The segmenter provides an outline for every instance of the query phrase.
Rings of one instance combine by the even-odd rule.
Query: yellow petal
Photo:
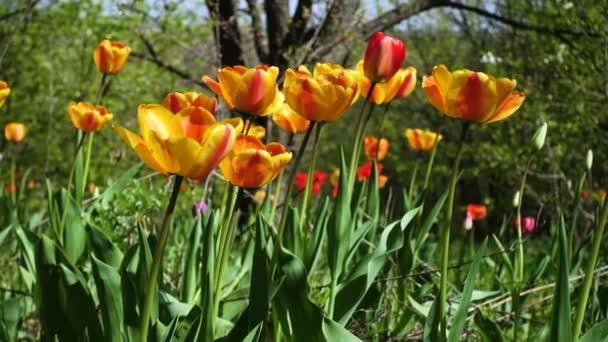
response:
[[[525,99],[524,93],[514,92],[502,103],[494,115],[485,122],[486,124],[502,120],[508,117],[518,110],[521,105]]]
[[[467,121],[471,121],[482,122],[488,119],[496,110],[496,84],[493,78],[484,73],[465,70],[456,70],[452,75],[446,99],[447,114]]]
[[[155,159],[149,148],[146,144],[140,137],[128,130],[121,126],[115,125],[112,126],[113,130],[119,134],[123,141],[133,149],[135,150],[139,158],[151,168],[166,175],[169,173],[167,169],[163,167],[161,163]]]

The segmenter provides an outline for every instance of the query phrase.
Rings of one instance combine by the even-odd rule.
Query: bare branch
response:
[[[253,34],[255,48],[259,59],[263,63],[268,64],[268,50],[263,44],[265,38],[261,28],[261,22],[259,13],[256,2],[255,0],[247,0],[248,8],[248,13],[251,19],[252,30]]]
[[[266,15],[266,27],[269,47],[269,51],[272,51],[269,56],[269,64],[277,65],[282,69],[287,64],[283,48],[283,43],[284,39],[287,35],[288,31],[289,5],[287,0],[265,0],[264,4]]]

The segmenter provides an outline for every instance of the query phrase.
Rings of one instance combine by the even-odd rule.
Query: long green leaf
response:
[[[474,320],[477,330],[482,339],[483,342],[501,342],[505,341],[504,335],[500,328],[500,326],[489,318],[487,316],[481,309],[480,311],[476,313]]]
[[[100,304],[100,309],[104,327],[104,341],[122,341],[122,337],[123,333],[122,329],[123,321],[123,305],[121,287],[121,277],[116,269],[98,259],[93,255],[91,255],[93,269],[93,273]]]
[[[608,320],[604,320],[596,324],[583,335],[579,340],[579,342],[608,342]]]
[[[268,266],[269,262],[267,252],[265,248],[266,243],[265,232],[267,226],[261,216],[257,217],[255,229],[255,250],[253,258],[253,263],[251,271],[251,275],[249,297],[250,301],[248,313],[248,328],[251,330],[266,320],[268,312],[268,305],[270,301],[269,272]]]
[[[344,154],[342,149],[340,155],[341,160],[338,195],[337,194],[335,209],[332,217],[333,219],[327,228],[328,246],[328,263],[332,277],[337,279],[343,271],[350,243],[351,221],[350,195],[348,189],[348,178]],[[355,172],[353,169],[349,172]]]
[[[438,341],[440,336],[439,329],[440,320],[439,309],[439,303],[440,297],[436,295],[436,297],[432,304],[426,319],[424,327],[423,342],[431,342]]]
[[[479,248],[467,275],[461,299],[452,324],[448,338],[448,342],[457,342],[460,340],[460,336],[463,331],[475,284],[482,260],[485,255],[488,239],[486,236]]]
[[[571,304],[570,300],[569,281],[569,258],[567,238],[565,230],[565,222],[562,214],[559,227],[559,251],[558,256],[559,262],[559,266],[554,293],[554,301],[552,317],[550,341],[560,342],[565,341],[572,341],[572,325],[570,308]]]
[[[186,248],[183,269],[181,296],[181,300],[188,303],[192,302],[196,291],[196,287],[198,280],[199,260],[200,262],[202,227],[203,215],[199,215],[195,221],[190,233]]]

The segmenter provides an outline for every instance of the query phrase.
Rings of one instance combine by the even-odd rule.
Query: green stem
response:
[[[587,175],[584,170],[581,176],[577,185],[575,196],[575,204],[572,215],[572,222],[568,236],[568,254],[571,266],[574,262],[574,233],[576,229],[578,218],[579,209],[581,200],[581,196],[580,195],[584,186]]]
[[[11,195],[12,202],[16,209],[17,203],[17,199],[16,194],[17,194],[16,173],[16,151],[12,151],[14,152],[12,156],[11,167],[11,175],[10,173],[11,180],[11,184],[13,187]]]
[[[219,317],[219,305],[221,297],[221,289],[224,271],[230,252],[232,236],[235,224],[233,224],[235,215],[234,214],[234,210],[238,194],[239,187],[235,186],[231,184],[229,190],[230,195],[229,200],[229,207],[227,220],[221,232],[220,243],[217,256],[219,261],[218,269],[216,275],[214,287],[214,297],[213,309],[214,317]]]
[[[329,299],[327,306],[327,313],[329,318],[333,319],[335,304],[337,284],[337,276],[333,276],[333,273],[330,286],[330,290]]]
[[[349,171],[349,187],[348,189],[349,193],[352,193],[356,177],[356,172],[355,170],[358,164],[361,146],[362,146],[362,139],[368,119],[371,115],[374,108],[374,103],[370,101],[373,91],[375,87],[375,83],[372,83],[368,92],[367,96],[358,118],[357,127],[354,143],[353,151],[351,157],[351,161]],[[365,108],[369,102],[369,108],[366,114],[365,112]]]
[[[275,182],[276,186],[274,197],[274,201],[272,204],[269,219],[274,224],[275,221],[274,218],[278,204],[280,196],[282,185],[282,181],[284,172],[282,169],[278,177],[277,181]]]
[[[456,184],[458,178],[459,166],[464,150],[463,148],[469,126],[469,122],[464,122],[458,147],[458,151],[452,167],[452,175],[449,188],[446,217],[447,221],[441,232],[440,243],[442,253],[440,291],[440,321],[441,325],[440,334],[440,340],[443,341],[446,339],[447,325],[447,281],[448,273],[449,251],[450,233],[453,220],[453,208]]]
[[[97,107],[100,103],[103,96],[103,92],[106,84],[107,76],[108,74],[103,73],[102,77],[96,96],[96,98],[95,103]]]
[[[156,293],[160,271],[162,265],[162,261],[165,248],[169,235],[171,218],[175,208],[180,189],[181,184],[183,180],[183,176],[175,175],[174,180],[173,187],[164,217],[161,228],[158,240],[155,246],[151,271],[148,280],[141,320],[140,333],[141,333],[140,340],[142,342],[147,342],[149,326],[150,324],[150,315]]]
[[[91,132],[88,137],[88,141],[87,141],[85,162],[84,167],[83,174],[83,178],[81,187],[83,195],[86,188],[88,175],[92,149],[95,133]]]
[[[519,194],[516,212],[516,216],[518,245],[518,252],[516,260],[516,274],[517,284],[515,285],[514,296],[514,303],[519,303],[520,292],[524,282],[524,257],[522,233],[522,222],[521,211],[525,187],[527,177],[534,155],[533,153],[529,158],[526,165],[519,190]],[[514,324],[514,331],[513,338],[517,342],[519,326],[519,320],[521,313],[521,305],[516,305],[515,309]]]
[[[281,216],[277,232],[277,240],[270,266],[271,274],[274,273],[274,268],[278,258],[279,252],[283,245],[283,238],[285,226],[291,201],[291,195],[293,191],[295,175],[305,150],[307,144],[317,122],[313,121],[310,124],[297,153],[295,161],[288,178],[288,187],[284,198]],[[274,201],[278,201],[277,197]]]
[[[589,294],[593,280],[593,276],[599,253],[602,239],[605,228],[608,221],[608,200],[604,199],[600,219],[597,224],[594,231],[593,244],[591,254],[586,269],[583,285],[577,307],[576,316],[573,331],[573,341],[577,342],[582,328],[587,303]]]
[[[413,171],[410,180],[410,182],[408,190],[408,199],[410,203],[412,202],[414,189],[417,177],[418,169],[419,165],[419,161],[420,160],[416,159]]]
[[[427,189],[434,163],[434,160],[436,155],[437,147],[439,143],[438,136],[439,138],[439,134],[437,134],[435,138],[435,140],[431,154],[431,156],[427,165],[423,186],[423,193]]]
[[[75,167],[78,160],[78,155],[82,147],[86,134],[84,131],[76,147],[74,160],[72,164],[70,172],[66,191],[66,195],[63,201],[62,214],[60,224],[58,228],[57,236],[58,240],[62,245],[63,242],[63,231],[67,214],[67,210],[68,200],[70,196],[71,188],[75,171]]]
[[[323,125],[322,121],[316,126],[315,137],[313,143],[313,147],[311,159],[309,161],[309,166],[307,176],[307,180],[305,188],[304,195],[301,205],[299,225],[297,226],[301,229],[306,221],[308,205],[309,200],[313,183],[313,177],[316,165],[316,161],[320,138],[321,132]]]
[[[379,134],[376,147],[374,159],[378,159],[378,156],[380,148],[381,141],[383,137],[385,120],[390,107],[391,102],[390,102],[385,105],[385,109],[381,117],[380,125]]]

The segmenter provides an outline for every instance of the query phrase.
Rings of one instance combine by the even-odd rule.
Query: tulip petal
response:
[[[440,89],[437,84],[435,80],[432,76],[424,76],[423,79],[422,89],[433,106],[440,111],[448,115],[444,97],[443,97]]]
[[[270,154],[264,150],[248,149],[235,155],[231,162],[231,168],[234,175],[234,178],[230,180],[233,184],[246,188],[259,187],[268,183],[273,175],[273,163]]]
[[[525,94],[517,92],[514,92],[502,103],[494,115],[485,122],[486,124],[502,120],[508,117],[514,113],[522,104],[525,99]]]
[[[500,78],[496,80],[497,103],[497,108],[512,94],[516,87],[517,81],[506,78]]]
[[[153,169],[168,176],[169,173],[167,169],[162,166],[160,162],[155,159],[150,149],[146,144],[140,137],[123,127],[121,126],[115,125],[112,126],[113,130],[119,134],[123,141],[133,149],[135,150],[139,158],[147,165]]]
[[[215,117],[203,107],[189,107],[179,112],[176,116],[179,120],[182,126],[182,128],[186,136],[200,143],[202,140],[207,129],[216,122]]]
[[[207,76],[203,76],[202,79],[209,87],[215,94],[222,98],[227,105],[230,109],[234,108],[234,105],[232,99],[226,96],[225,95],[222,89],[222,86],[218,82]]]
[[[488,119],[496,111],[496,85],[493,78],[484,73],[467,70],[459,70],[452,73],[450,84],[446,98],[447,113],[464,120],[482,122]]]

